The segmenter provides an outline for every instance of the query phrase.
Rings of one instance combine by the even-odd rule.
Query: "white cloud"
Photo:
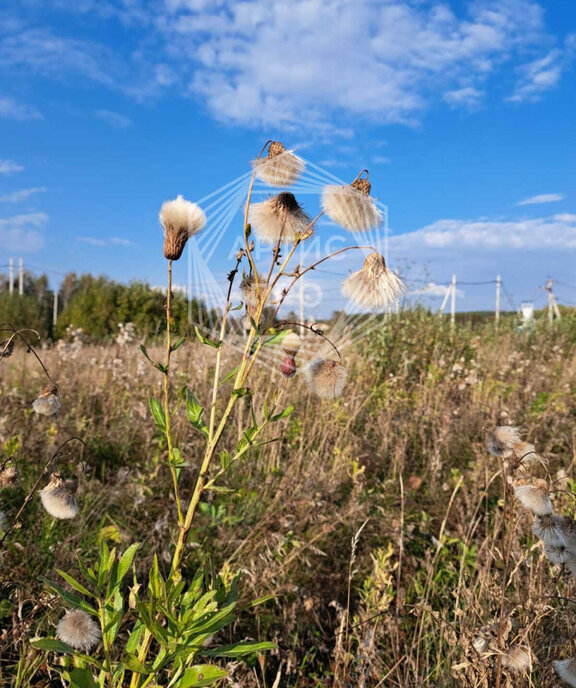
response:
[[[8,159],[0,159],[0,174],[8,175],[13,173],[23,171],[24,167],[13,161]]]
[[[442,101],[454,106],[474,107],[480,104],[492,74],[510,66],[514,58],[551,41],[544,28],[542,5],[534,0],[474,0],[466,4],[420,0],[291,0],[239,0],[231,4],[218,0],[171,0],[147,4],[134,0],[118,6],[108,2],[55,0],[59,9],[82,14],[96,13],[101,21],[120,20],[129,32],[134,26],[139,33],[127,33],[127,40],[113,48],[96,42],[61,37],[46,29],[20,29],[0,41],[0,67],[27,74],[32,72],[55,78],[80,77],[138,98],[170,92],[202,99],[216,118],[243,126],[316,130],[317,135],[324,133],[350,135],[360,118],[363,122],[416,124],[428,108]],[[533,82],[551,77],[539,76],[563,61],[555,51],[566,55],[567,48],[556,49],[525,68],[525,78]]]
[[[81,242],[86,243],[93,246],[100,247],[104,247],[113,245],[126,246],[132,245],[132,242],[128,240],[116,237],[107,238],[83,237],[78,237],[77,240]]]
[[[557,86],[564,72],[568,67],[576,52],[576,34],[571,34],[566,38],[564,47],[551,49],[545,56],[523,65],[519,68],[520,76],[513,93],[508,99],[511,102],[538,101],[545,92]]]
[[[43,213],[32,213],[28,214],[22,214],[0,219],[0,244],[6,250],[13,250],[21,252],[32,252],[38,250],[43,244],[43,237],[36,229],[44,226],[48,220],[48,216]]]
[[[576,214],[565,213],[561,214],[554,215],[554,219],[558,221],[558,222],[569,223],[576,223]]]
[[[34,107],[16,102],[13,98],[7,97],[0,97],[0,117],[22,121],[26,121],[43,119],[42,114]]]
[[[24,200],[28,198],[32,195],[38,193],[44,192],[47,190],[43,187],[32,188],[19,190],[7,193],[0,195],[0,202],[16,203]]]
[[[525,199],[516,203],[517,206],[533,205],[538,204],[542,204],[561,201],[565,198],[563,193],[551,193],[547,194],[542,194],[533,196]]]
[[[470,108],[477,107],[481,103],[484,93],[480,90],[474,87],[466,87],[445,92],[443,98],[449,104],[455,107],[466,107]]]
[[[120,129],[130,127],[132,124],[132,120],[128,117],[119,113],[107,110],[100,110],[95,113],[96,117],[102,120],[112,127]]]
[[[437,284],[433,282],[430,282],[423,287],[411,290],[409,293],[415,295],[434,297],[445,297],[450,290],[450,286]],[[456,295],[460,297],[464,297],[464,291],[457,288],[456,291]]]

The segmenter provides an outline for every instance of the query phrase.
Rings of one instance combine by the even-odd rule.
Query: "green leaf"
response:
[[[241,397],[248,395],[252,395],[253,391],[249,388],[245,387],[240,387],[242,388],[236,388],[232,390],[232,394],[236,396]]]
[[[201,654],[205,655],[221,657],[232,657],[230,658],[243,657],[253,653],[257,653],[266,651],[276,649],[276,645],[274,643],[267,641],[261,642],[243,642],[202,651]]]
[[[164,411],[159,401],[153,397],[150,397],[149,403],[152,414],[155,420],[157,426],[162,432],[166,432],[166,420],[165,416]]]
[[[158,362],[153,360],[149,355],[144,345],[141,345],[140,348],[142,352],[147,359],[151,364],[154,367],[160,371],[164,373],[166,373],[168,370],[164,365]]]
[[[183,676],[174,688],[193,688],[212,685],[216,681],[229,675],[228,672],[222,668],[214,665],[203,664],[205,665],[196,665],[186,669]]]
[[[70,591],[65,590],[59,586],[53,583],[46,578],[42,576],[39,578],[52,590],[71,606],[75,608],[79,608],[93,615],[97,615],[96,609],[90,605],[80,596]]]
[[[171,352],[177,351],[176,350],[186,341],[187,337],[188,336],[184,336],[179,339],[173,344],[171,346]]]
[[[132,564],[135,555],[140,546],[140,543],[135,543],[130,546],[124,553],[120,559],[118,566],[117,581],[117,585],[121,582],[130,568]]]
[[[151,671],[151,669],[138,659],[136,655],[132,654],[127,654],[121,659],[122,663],[126,665],[130,670],[136,673],[143,674],[149,674]]]
[[[68,675],[68,679],[70,688],[97,688],[97,683],[93,680],[92,670],[88,668],[73,668]]]
[[[285,410],[278,414],[274,415],[270,418],[270,422],[275,422],[280,419],[288,417],[292,414],[295,408],[292,404],[285,409]]]
[[[206,489],[217,493],[226,494],[230,494],[236,492],[236,490],[222,486],[214,485],[209,485],[211,486],[206,486],[205,490]]]
[[[219,340],[217,341],[212,340],[204,336],[195,325],[195,331],[196,335],[200,342],[204,344],[212,347],[218,350],[222,345],[222,341]]]
[[[202,419],[202,417],[204,410],[194,395],[190,390],[186,390],[186,411],[188,420],[204,437],[208,438],[208,428],[206,424]]]
[[[60,640],[47,638],[40,638],[42,639],[31,640],[30,645],[37,649],[48,651],[70,654],[74,654],[76,651],[70,646]]]
[[[238,365],[233,368],[231,372],[221,379],[219,383],[221,385],[223,384],[234,377],[237,373],[239,369],[239,365]]]
[[[289,329],[287,330],[283,330],[276,332],[270,337],[264,340],[263,345],[266,346],[281,343],[286,337],[286,336],[293,331]]]
[[[55,569],[56,572],[76,590],[82,594],[89,597],[93,597],[93,594],[81,584],[77,581],[71,576],[65,572],[59,569]]]
[[[164,581],[159,571],[158,560],[157,555],[154,555],[153,564],[150,571],[148,587],[152,596],[157,599],[162,599],[165,588]]]
[[[223,470],[227,470],[231,463],[231,457],[229,452],[225,450],[224,450],[220,452],[219,457],[222,469]]]

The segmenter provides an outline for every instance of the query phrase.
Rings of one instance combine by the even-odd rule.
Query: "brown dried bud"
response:
[[[268,150],[268,158],[274,157],[282,153],[286,150],[285,146],[280,142],[276,141],[272,141],[269,145]]]
[[[296,372],[296,365],[294,356],[290,354],[287,354],[281,366],[280,370],[283,376],[287,378],[290,378],[294,376]]]

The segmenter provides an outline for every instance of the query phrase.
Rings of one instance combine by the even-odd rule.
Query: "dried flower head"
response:
[[[489,640],[486,636],[478,635],[473,642],[473,647],[479,654],[483,654],[487,652],[489,648]]]
[[[4,467],[2,471],[0,471],[0,488],[4,488],[11,487],[19,483],[19,477],[17,469],[14,465],[11,464]]]
[[[553,506],[549,494],[548,485],[546,481],[541,479],[535,479],[531,482],[523,481],[516,481],[514,488],[515,496],[521,502],[523,506],[529,509],[537,516],[543,516],[552,514],[553,510]]]
[[[291,151],[286,150],[283,144],[276,141],[269,143],[267,156],[257,159],[252,162],[256,177],[268,184],[275,186],[291,186],[296,182],[304,170],[305,166],[304,162]]]
[[[283,192],[266,201],[254,204],[250,208],[250,223],[261,242],[274,245],[279,242],[288,244],[292,243],[305,232],[311,221],[309,216],[305,213],[292,193]]]
[[[532,663],[532,658],[530,650],[521,646],[517,645],[509,648],[508,652],[502,655],[502,665],[507,668],[515,672],[527,673],[531,671]]]
[[[563,517],[555,515],[544,515],[536,518],[532,528],[534,535],[542,540],[546,546],[560,548],[565,548],[567,543],[565,535],[563,531],[564,522]]]
[[[287,354],[284,359],[281,366],[280,370],[282,375],[287,378],[293,377],[296,373],[296,364],[294,356],[290,354]]]
[[[349,298],[359,306],[369,308],[382,308],[390,305],[396,301],[404,290],[405,286],[397,274],[389,270],[382,255],[374,251],[366,257],[364,264],[361,270],[353,273],[344,280],[341,288],[343,295]]]
[[[253,276],[244,275],[240,287],[244,304],[249,317],[245,323],[246,328],[250,329],[251,325],[250,318],[255,318],[256,313],[261,297],[262,299],[266,289],[266,285],[263,281],[258,282]]]
[[[537,452],[533,444],[523,441],[518,441],[513,448],[513,453],[514,457],[523,467],[535,463],[540,463],[544,465],[547,463]]]
[[[87,652],[91,650],[98,642],[101,636],[100,629],[94,620],[84,611],[80,609],[73,609],[66,612],[59,622],[56,629],[56,635],[58,639],[75,649]]]
[[[576,688],[576,657],[564,660],[558,660],[553,662],[554,669],[560,678],[567,683],[567,684]]]
[[[329,185],[324,188],[321,201],[323,211],[335,222],[350,231],[365,231],[378,226],[382,221],[382,216],[370,195],[371,187],[370,183],[367,178],[358,178],[350,184],[341,186],[337,185]]]
[[[347,376],[347,372],[343,365],[337,361],[329,359],[316,359],[307,365],[303,371],[311,391],[321,398],[335,398],[341,395]]]
[[[186,200],[179,194],[176,199],[164,203],[160,209],[159,218],[164,231],[164,257],[173,261],[179,259],[189,238],[199,232],[206,225],[206,216],[200,207],[196,204]]]
[[[52,383],[45,386],[40,392],[37,399],[33,403],[33,409],[36,413],[47,416],[53,416],[58,414],[61,408],[61,404],[58,395],[58,387]]]
[[[48,483],[40,492],[40,498],[45,509],[52,517],[60,519],[70,519],[75,517],[79,511],[75,494],[77,487],[76,481],[72,479],[65,479],[60,472],[53,472]]]
[[[546,556],[550,562],[554,565],[563,565],[567,563],[569,557],[569,553],[566,547],[552,547],[545,544],[544,551]]]
[[[488,438],[488,451],[494,455],[503,458],[507,458],[511,457],[515,446],[521,441],[519,428],[511,426],[497,426]]]
[[[12,355],[14,348],[14,338],[6,339],[0,342],[0,359],[9,357]]]

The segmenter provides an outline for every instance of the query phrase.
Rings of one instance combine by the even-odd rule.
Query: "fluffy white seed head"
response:
[[[560,678],[570,686],[576,688],[576,658],[571,658],[569,659],[553,661],[553,668]]]
[[[12,487],[19,483],[19,477],[18,472],[15,466],[10,464],[4,467],[0,472],[0,488],[5,488]]]
[[[545,544],[544,551],[546,556],[552,565],[563,565],[567,563],[569,558],[568,550],[564,547],[552,547]]]
[[[521,502],[523,506],[529,509],[537,516],[543,516],[552,514],[553,510],[553,506],[549,496],[548,485],[545,480],[536,479],[531,482],[527,482],[519,481],[514,488],[516,498]]]
[[[514,457],[524,466],[527,466],[534,463],[545,463],[544,459],[537,453],[533,444],[523,441],[519,441],[514,445],[513,450]]]
[[[373,309],[384,308],[394,303],[405,289],[405,285],[396,273],[388,269],[383,256],[376,251],[368,255],[361,270],[353,273],[345,279],[342,285],[342,294],[360,306]]]
[[[310,217],[304,212],[293,194],[284,192],[263,202],[254,204],[250,207],[250,222],[259,240],[265,243],[274,245],[279,242],[289,244],[294,242],[298,236],[303,234],[310,223]]]
[[[346,380],[347,372],[343,365],[337,361],[328,359],[316,359],[304,367],[303,371],[309,387],[313,393],[322,398],[329,399],[339,397],[343,390]]]
[[[164,231],[164,256],[168,259],[175,260],[179,259],[189,238],[199,232],[206,225],[206,216],[200,207],[196,204],[186,200],[180,194],[176,199],[163,203],[159,215],[159,219]]]
[[[48,417],[57,415],[60,411],[61,405],[58,395],[58,387],[51,382],[44,387],[40,391],[37,398],[33,403],[33,409],[37,414],[48,416]]]
[[[514,448],[521,440],[519,427],[507,426],[497,426],[488,438],[488,451],[494,455],[503,458],[509,458],[512,454]]]
[[[546,516],[537,517],[533,525],[533,531],[534,535],[543,541],[547,547],[566,548],[567,543],[563,530],[564,523],[562,517],[554,515],[544,515]]]
[[[100,629],[94,620],[84,611],[80,609],[73,609],[66,612],[59,622],[56,629],[56,635],[58,639],[75,649],[87,652],[91,650],[98,642],[101,636]]]
[[[252,162],[256,177],[269,185],[284,187],[293,185],[298,179],[304,170],[305,166],[304,162],[291,151],[286,150],[284,146],[279,142],[271,142],[269,146],[267,156],[257,159]]]
[[[76,490],[76,482],[70,479],[66,479],[59,473],[52,473],[49,484],[40,491],[40,497],[45,510],[53,517],[59,519],[70,519],[75,517],[78,512],[78,504],[75,496]]]
[[[330,219],[350,231],[366,231],[380,225],[383,218],[371,197],[367,194],[351,185],[340,186],[336,185],[329,185],[324,188],[321,199],[322,209]]]
[[[489,648],[489,639],[484,636],[477,636],[473,642],[473,647],[479,654],[483,654],[487,652]]]
[[[289,355],[295,356],[298,352],[302,344],[302,340],[300,336],[295,332],[291,331],[283,338],[282,343],[282,348],[285,353]]]
[[[530,672],[532,665],[532,658],[530,650],[521,646],[517,645],[509,648],[508,652],[502,655],[502,665],[512,671],[522,673],[526,673]]]

